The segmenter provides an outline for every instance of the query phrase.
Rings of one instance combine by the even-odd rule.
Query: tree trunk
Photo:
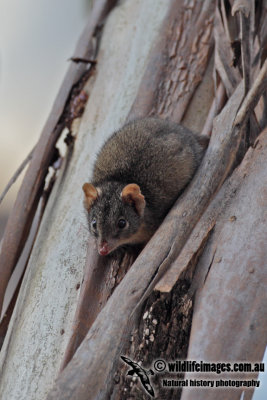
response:
[[[96,51],[97,63],[81,88],[89,97],[84,113],[70,128],[75,141],[59,172],[48,202],[31,255],[0,356],[1,370],[0,392],[3,398],[38,399],[147,399],[149,391],[158,399],[239,399],[244,388],[197,389],[190,387],[165,387],[162,381],[210,379],[194,373],[170,373],[167,362],[184,359],[216,362],[261,361],[266,343],[267,318],[266,307],[266,243],[267,237],[266,190],[267,130],[263,131],[254,146],[246,149],[264,126],[266,106],[263,100],[255,107],[267,87],[267,62],[260,58],[267,42],[263,30],[267,19],[262,5],[255,9],[258,20],[253,50],[251,44],[253,8],[240,8],[240,2],[232,2],[235,17],[230,15],[229,9],[211,0],[190,2],[184,0],[133,2],[128,0],[117,5],[108,15],[103,27],[103,12],[93,14],[102,15],[101,24],[94,24],[93,38],[98,40]],[[89,236],[82,206],[82,185],[90,176],[95,155],[106,138],[127,120],[148,115],[156,115],[179,122],[196,131],[210,133],[213,119],[226,102],[226,93],[228,98],[226,105],[214,122],[210,144],[199,171],[146,247],[109,258],[99,257]],[[147,392],[137,375],[127,374],[131,368],[121,355],[141,364],[148,374],[151,386]],[[238,17],[242,22],[241,59],[231,46],[232,30],[239,29]],[[229,374],[213,375],[212,380],[237,379]],[[255,374],[239,374],[239,380],[258,378]],[[61,119],[70,127],[63,104]],[[230,67],[233,57],[240,68]],[[251,390],[245,393],[245,400],[251,397]],[[75,53],[76,63],[80,55]],[[212,57],[214,38],[215,50]]]
[[[100,146],[113,130],[118,129],[125,120],[136,96],[140,81],[144,73],[149,52],[157,36],[160,25],[168,9],[168,2],[149,0],[145,2],[141,1],[134,2],[128,1],[113,10],[105,24],[100,48],[97,57],[97,70],[83,89],[90,94],[86,109],[78,131],[74,147],[69,163],[64,162],[50,197],[30,259],[5,341],[1,353],[1,375],[0,392],[3,398],[18,398],[28,400],[45,399],[58,373],[64,352],[70,336],[73,319],[79,295],[79,287],[82,283],[89,236],[84,215],[82,200],[82,185],[90,176],[95,155]]]

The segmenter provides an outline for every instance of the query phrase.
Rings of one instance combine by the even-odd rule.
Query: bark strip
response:
[[[166,19],[159,34],[159,39],[151,53],[150,60],[145,74],[141,83],[139,92],[133,105],[128,119],[132,119],[152,115],[156,115],[165,118],[169,118],[176,122],[180,122],[185,112],[193,94],[197,86],[201,81],[204,74],[211,50],[213,42],[213,27],[215,6],[215,2],[209,0],[201,1],[197,1],[190,7],[188,7],[188,1],[176,0],[172,2],[169,14]]]
[[[86,64],[73,62],[70,66],[55,101],[51,112],[42,132],[40,139],[35,148],[32,159],[25,176],[6,227],[2,245],[0,261],[0,312],[2,308],[3,299],[7,284],[20,255],[28,235],[38,202],[43,190],[45,176],[54,154],[54,147],[58,138],[64,127],[65,123],[61,118],[64,113],[65,106],[70,96],[71,91],[87,70]],[[101,0],[96,2],[84,31],[80,38],[75,51],[75,56],[90,59],[95,56],[95,49],[92,40],[98,26],[103,20],[112,7],[116,4],[116,0]]]
[[[194,310],[188,355],[188,360],[222,361],[235,362],[239,360],[247,363],[262,362],[266,344],[267,315],[266,310],[267,294],[266,290],[267,280],[266,260],[267,252],[266,246],[267,234],[266,192],[267,180],[266,170],[267,166],[267,129],[258,137],[258,143],[254,149],[250,148],[241,164],[233,173],[204,215],[200,225],[205,224],[211,213],[219,211],[212,239],[208,243],[198,264],[193,280],[192,289],[196,290]],[[221,400],[227,399],[240,400],[244,387],[223,387],[215,389],[204,388],[198,391],[193,388],[183,388],[182,400],[213,400],[216,389],[216,399]],[[240,372],[236,374],[225,372],[219,375],[213,375],[212,379],[228,381],[243,380],[258,380],[258,372]],[[196,373],[186,374],[185,379],[204,379]],[[245,398],[252,398],[254,387],[245,389]],[[211,378],[206,375],[205,379]]]
[[[243,97],[243,86],[239,85],[222,112],[217,118],[210,144],[201,166],[193,181],[184,194],[177,202],[166,218],[161,226],[135,262],[125,277],[117,288],[96,320],[82,344],[57,381],[54,387],[48,396],[49,400],[61,398],[65,400],[75,398],[83,399],[92,398],[104,399],[109,387],[120,352],[128,333],[135,312],[151,292],[157,281],[174,261],[183,247],[190,233],[212,197],[219,188],[227,175],[234,161],[241,138],[242,126],[247,120],[249,113],[243,116],[243,121],[239,121],[239,126],[233,125]],[[259,82],[251,88],[255,94],[254,104],[263,92]],[[267,75],[266,64],[261,72],[261,76],[265,79]],[[120,313],[116,312],[119,307]]]
[[[138,94],[128,118],[129,120],[146,115],[160,115],[164,118],[170,117],[179,123],[192,96],[203,76],[207,65],[212,44],[213,19],[215,4],[211,0],[198,1],[189,9],[185,0],[173,0],[170,5],[170,9],[159,33],[159,39],[155,44],[149,60],[147,69],[142,80]],[[118,274],[122,278],[126,273],[139,252],[135,251],[126,255],[122,262],[120,256],[114,259],[105,261],[105,267],[102,260],[89,249],[85,273],[86,277],[82,289],[77,310],[75,315],[71,338],[66,350],[62,366],[62,369],[71,358],[93,323],[97,315],[105,305],[106,301],[118,283]],[[158,92],[155,96],[155,88],[158,88]],[[97,272],[101,270],[102,274]]]

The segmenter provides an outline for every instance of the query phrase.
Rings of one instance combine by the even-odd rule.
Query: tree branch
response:
[[[0,196],[0,204],[2,202],[9,190],[23,171],[24,169],[30,161],[32,159],[35,148],[35,145],[34,147],[25,159],[21,164],[9,181],[4,190]]]
[[[238,112],[234,122],[234,126],[237,127],[241,126],[248,117],[257,104],[260,98],[267,89],[267,59],[266,59],[260,71],[247,95],[242,104]]]

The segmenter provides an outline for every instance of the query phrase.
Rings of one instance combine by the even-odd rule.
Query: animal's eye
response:
[[[91,222],[91,228],[94,230],[96,230],[97,226],[97,223],[95,217]]]
[[[119,219],[117,224],[119,229],[121,229],[125,228],[127,223],[125,219],[123,218],[121,218]]]

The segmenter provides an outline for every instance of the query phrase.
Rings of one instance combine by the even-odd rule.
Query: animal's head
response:
[[[133,183],[125,186],[119,183],[109,182],[96,187],[90,183],[83,184],[84,198],[84,205],[88,213],[89,228],[92,235],[96,238],[99,255],[107,255],[120,246],[127,244],[141,243],[145,241],[145,235],[143,225],[143,218],[146,203],[139,186]]]

